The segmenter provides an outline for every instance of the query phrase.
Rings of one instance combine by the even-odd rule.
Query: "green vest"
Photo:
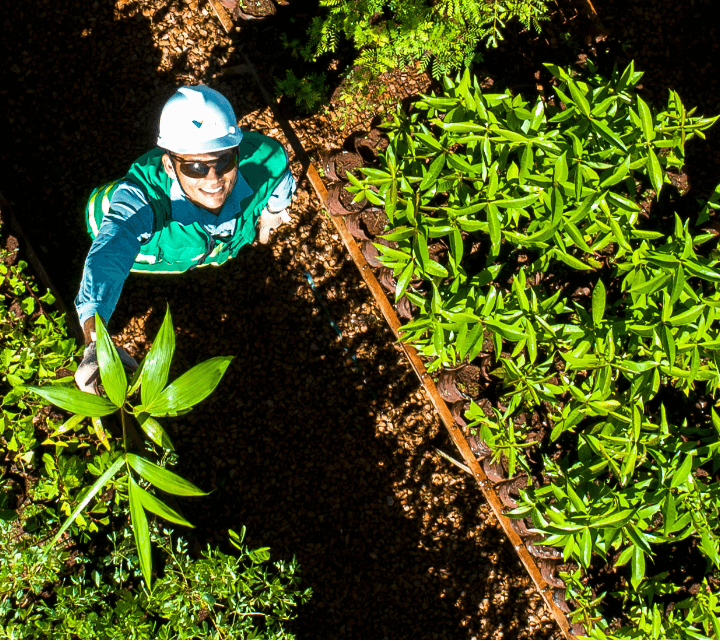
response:
[[[240,211],[236,213],[237,221],[234,235],[226,241],[215,242],[199,223],[184,225],[172,220],[170,193],[171,180],[164,170],[161,159],[165,151],[157,148],[145,154],[132,165],[125,177],[94,189],[88,201],[85,212],[88,232],[93,239],[98,235],[104,215],[109,211],[113,193],[124,180],[136,185],[145,193],[154,215],[152,238],[142,246],[130,271],[147,271],[161,273],[179,273],[198,266],[219,265],[238,254],[241,247],[252,242],[255,237],[257,220],[287,168],[287,157],[279,142],[256,132],[244,132],[239,149],[238,169],[254,193],[242,200]]]

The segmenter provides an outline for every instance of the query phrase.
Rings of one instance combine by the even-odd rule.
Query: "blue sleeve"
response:
[[[125,183],[120,185],[113,195],[108,213],[104,216],[102,224],[87,256],[79,292],[75,300],[75,304],[81,325],[96,312],[107,322],[115,308],[124,284],[142,243],[148,240],[152,234],[153,222],[153,213],[142,190],[133,185]]]
[[[291,203],[292,196],[296,189],[296,183],[288,166],[285,173],[267,203],[267,207],[270,212],[276,213],[282,211],[288,207]]]

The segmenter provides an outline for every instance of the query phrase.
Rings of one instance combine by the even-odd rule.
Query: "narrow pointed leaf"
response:
[[[105,416],[117,411],[118,407],[109,400],[99,396],[68,387],[52,386],[39,387],[35,386],[28,386],[23,388],[37,394],[49,402],[65,410],[86,416]]]
[[[192,407],[209,396],[218,384],[233,357],[221,357],[212,358],[194,367],[165,388],[161,393],[156,396],[150,405],[144,407],[151,416],[172,416]]]
[[[138,416],[138,421],[145,434],[157,445],[165,449],[174,451],[174,447],[168,435],[159,422],[152,418],[147,413],[143,413]]]
[[[115,347],[99,315],[95,314],[97,342],[97,354],[101,380],[106,393],[111,402],[119,407],[124,403],[127,390],[127,379],[122,363]]]
[[[663,179],[662,170],[657,156],[652,148],[648,148],[648,154],[647,167],[651,182],[656,192],[656,199],[658,198],[663,184]]]
[[[135,454],[127,453],[127,458],[128,464],[143,478],[153,485],[166,492],[177,495],[186,496],[197,496],[208,495],[195,485],[176,474],[157,465]]]
[[[596,327],[600,325],[605,312],[606,304],[606,291],[602,280],[599,279],[593,291],[592,298],[592,315],[593,323]]]
[[[92,417],[91,420],[94,432],[100,441],[106,448],[110,452],[111,448],[105,431],[102,422],[101,418],[97,417]]]
[[[638,107],[641,121],[641,127],[645,138],[647,142],[654,140],[655,136],[652,115],[650,109],[640,96],[637,96]]]
[[[185,519],[178,513],[152,494],[143,489],[133,481],[135,488],[135,494],[144,509],[169,521],[177,524],[192,528],[194,527],[190,522]]]
[[[111,465],[94,483],[87,492],[83,499],[72,513],[66,520],[50,542],[46,549],[49,549],[55,545],[62,535],[92,499],[100,490],[115,474],[122,466],[124,463],[123,457],[119,457]]]
[[[170,311],[168,307],[161,327],[145,360],[141,396],[142,404],[147,408],[166,385],[170,366],[175,347],[175,338]]]
[[[151,590],[152,568],[152,563],[150,537],[148,523],[139,494],[142,490],[130,475],[128,485],[130,506],[132,525],[142,572],[147,585]]]

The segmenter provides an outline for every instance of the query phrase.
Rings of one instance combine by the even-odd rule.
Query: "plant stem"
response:
[[[127,445],[126,422],[126,413],[123,407],[120,408],[121,418],[122,429],[123,445],[123,450],[127,453]]]

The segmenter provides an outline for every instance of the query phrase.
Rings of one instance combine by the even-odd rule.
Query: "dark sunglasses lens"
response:
[[[216,174],[221,175],[231,170],[237,161],[237,150],[233,151],[220,157],[210,165],[202,162],[184,163],[180,163],[180,168],[183,174],[191,178],[202,178],[207,176],[210,170],[210,166],[214,166]]]

